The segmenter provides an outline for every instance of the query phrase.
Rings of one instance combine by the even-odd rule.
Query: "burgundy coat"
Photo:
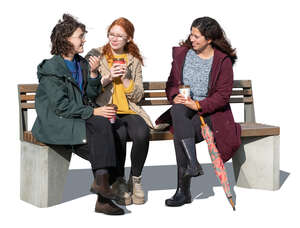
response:
[[[203,100],[199,101],[202,110],[197,114],[204,116],[209,115],[212,123],[213,131],[218,149],[224,162],[228,161],[239,147],[241,143],[241,128],[239,124],[234,122],[234,121],[229,102],[230,96],[232,92],[233,82],[233,76],[232,63],[229,56],[214,48],[214,54],[208,89],[208,96]],[[166,85],[166,91],[168,100],[172,105],[173,99],[179,92],[179,86],[183,84],[182,79],[182,74],[185,57],[189,49],[186,47],[173,47],[173,59],[171,72]],[[163,123],[168,123],[172,124],[171,121],[170,108],[156,120],[156,124]],[[173,132],[172,126],[170,131]]]

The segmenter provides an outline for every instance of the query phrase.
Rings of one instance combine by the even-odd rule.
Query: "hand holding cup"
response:
[[[113,60],[113,64],[111,68],[111,73],[112,79],[116,78],[121,77],[121,78],[125,76],[127,71],[125,62],[124,58],[114,58]]]

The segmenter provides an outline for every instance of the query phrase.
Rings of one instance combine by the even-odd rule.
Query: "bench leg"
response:
[[[20,197],[21,199],[38,207],[47,207],[56,205],[62,202],[63,191],[71,157],[71,151],[63,151],[62,149],[56,148],[55,150],[47,146],[41,146],[25,142],[21,142],[21,152]]]
[[[239,149],[236,153],[233,158],[233,165],[236,182],[237,186],[249,188],[263,189],[270,190],[275,190],[279,189],[280,183],[280,169],[279,165],[280,143],[280,136],[269,136],[265,137],[252,137],[242,138],[242,144]]]

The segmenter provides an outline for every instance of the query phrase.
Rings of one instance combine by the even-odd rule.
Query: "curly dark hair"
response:
[[[209,17],[202,17],[194,20],[191,26],[191,31],[193,27],[198,29],[202,35],[207,39],[205,40],[211,40],[211,43],[212,47],[216,48],[225,53],[231,58],[232,64],[234,64],[237,58],[236,51],[236,49],[233,49],[231,45],[229,40],[227,38],[224,31],[216,20]],[[190,37],[183,42],[180,43],[181,46],[185,46],[191,48],[192,48],[192,44],[190,40]]]
[[[53,29],[50,37],[52,45],[51,50],[51,54],[54,55],[67,55],[72,52],[74,47],[73,46],[67,39],[67,38],[71,36],[77,28],[81,28],[84,33],[88,33],[87,32],[85,25],[79,22],[72,16],[68,14],[63,14],[62,20],[59,20],[55,27]]]

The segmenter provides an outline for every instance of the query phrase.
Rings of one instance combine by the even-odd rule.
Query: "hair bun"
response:
[[[63,21],[74,21],[74,18],[69,14],[63,14],[63,18],[62,16]]]

